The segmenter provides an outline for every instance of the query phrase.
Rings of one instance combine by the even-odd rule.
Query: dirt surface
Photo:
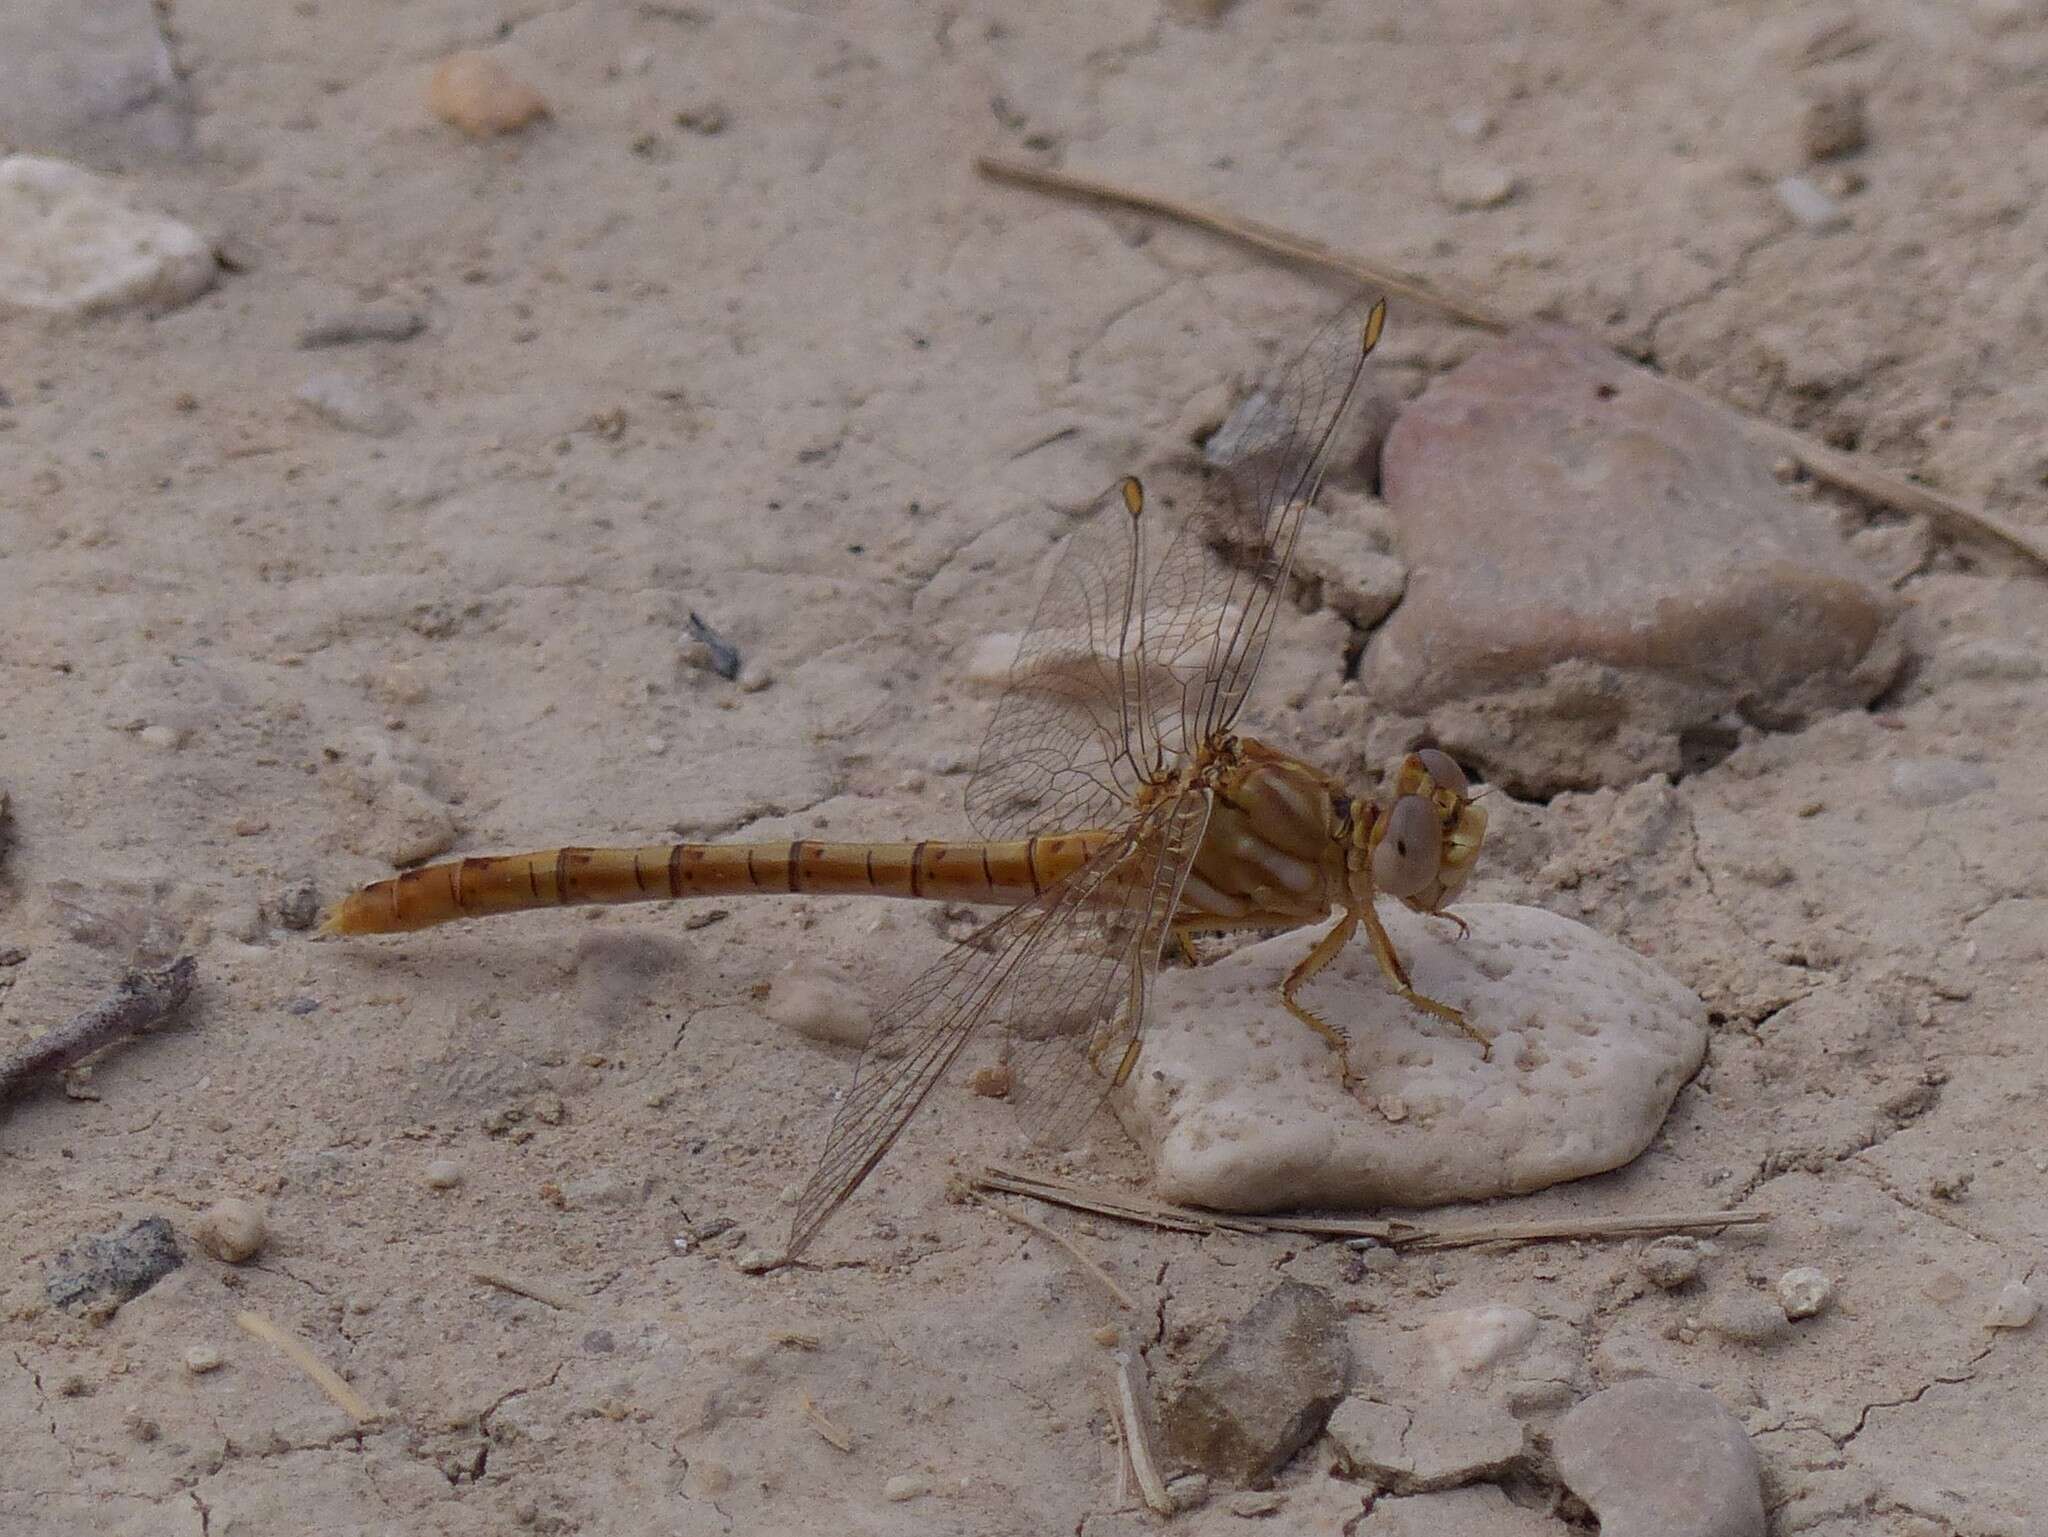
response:
[[[1207,238],[978,181],[971,152],[1062,153],[1073,167],[1220,202],[1605,335],[1727,396],[2041,527],[2048,392],[2048,12],[2023,0],[1911,4],[1443,6],[1373,21],[1331,3],[854,6],[178,1],[174,44],[200,107],[197,158],[133,181],[139,198],[219,235],[237,263],[212,294],[172,314],[0,325],[0,784],[11,810],[0,889],[0,1045],[85,1005],[120,966],[52,897],[66,879],[173,918],[201,963],[186,1016],[101,1062],[83,1100],[45,1089],[0,1122],[6,1270],[0,1273],[0,1532],[1140,1532],[1156,1524],[1116,1482],[1106,1324],[1168,1388],[1280,1276],[1331,1289],[1369,1362],[1447,1309],[1508,1303],[1545,1320],[1573,1394],[1647,1371],[1712,1388],[1755,1440],[1774,1531],[1924,1537],[2048,1530],[2038,1439],[2048,1328],[1986,1329],[1997,1296],[2048,1255],[2043,988],[2048,982],[2048,629],[2039,574],[1822,495],[1815,502],[1917,609],[1915,668],[1877,708],[1742,744],[1699,774],[1532,803],[1500,797],[1472,897],[1548,905],[1630,943],[1703,994],[1717,1020],[1709,1059],[1648,1153],[1622,1172],[1489,1209],[1503,1218],[1767,1206],[1768,1228],[1722,1237],[1683,1290],[1650,1286],[1629,1242],[1373,1258],[1300,1239],[1181,1236],[1047,1214],[1139,1303],[1125,1313],[1058,1248],[946,1193],[948,1177],[1009,1149],[1004,1107],[950,1086],[800,1269],[743,1274],[739,1254],[778,1239],[852,1059],[771,1021],[756,991],[790,964],[831,963],[878,1004],[959,925],[928,909],[818,900],[578,913],[343,946],[288,926],[399,857],[676,836],[951,836],[988,706],[960,677],[979,637],[1021,624],[1062,508],[1170,459],[1340,295]],[[98,1326],[44,1303],[45,1266],[75,1240],[160,1213],[182,1232],[225,1196],[267,1205],[268,1247],[240,1267],[201,1254]],[[1338,773],[1361,774],[1362,751],[1324,725],[1357,637],[1329,612],[1284,617],[1248,726]],[[517,137],[471,143],[427,114],[425,80],[450,49],[494,45],[553,108]],[[1411,392],[1471,349],[1477,336],[1397,304],[1384,377]],[[1372,1502],[1312,1446],[1277,1487],[1303,1530],[1337,1528]],[[1708,1325],[1806,1265],[1835,1283],[1824,1311],[1774,1332]],[[1868,147],[1807,166],[1806,102],[1852,88],[1867,98]],[[300,332],[370,303],[418,309],[420,335],[309,353]],[[403,414],[385,437],[340,428],[293,397],[334,374]],[[383,1415],[358,1425],[300,1368],[234,1322],[266,1314]],[[1141,1183],[1143,1162],[1105,1117],[1076,1167],[1090,1180]],[[1797,171],[1840,201],[1841,227],[1799,225],[1771,185]],[[686,662],[691,610],[741,651],[736,682]],[[1250,1529],[1220,1494],[1189,1530]],[[1551,1510],[1540,1457],[1509,1494]],[[1432,1498],[1381,1500],[1364,1532]]]

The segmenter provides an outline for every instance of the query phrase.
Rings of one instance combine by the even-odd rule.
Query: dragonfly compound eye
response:
[[[1380,892],[1399,898],[1413,896],[1428,888],[1440,873],[1442,831],[1435,808],[1425,796],[1409,795],[1397,800],[1389,813],[1382,838],[1374,849],[1371,860],[1373,883]]]
[[[1470,783],[1460,767],[1450,756],[1435,748],[1421,748],[1414,754],[1438,786],[1461,795],[1468,793]]]

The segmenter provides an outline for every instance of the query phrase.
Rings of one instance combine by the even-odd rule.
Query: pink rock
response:
[[[1893,681],[1905,654],[1898,605],[1856,561],[1814,508],[1786,493],[1735,417],[1618,358],[1597,341],[1560,326],[1525,330],[1471,357],[1398,418],[1384,446],[1383,486],[1411,572],[1405,600],[1370,643],[1363,673],[1376,709],[1374,752],[1427,735],[1508,788],[1543,793],[1681,771],[1696,741],[1732,738],[1737,724],[1792,727],[1817,714],[1865,705]]]

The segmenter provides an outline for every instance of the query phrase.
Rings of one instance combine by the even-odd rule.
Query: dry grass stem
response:
[[[1016,1224],[1036,1233],[1059,1246],[1122,1307],[1137,1312],[1137,1304],[1103,1269],[1068,1238],[1035,1219],[985,1199],[970,1187],[966,1192],[977,1204]],[[999,1187],[985,1184],[985,1179],[975,1183],[991,1190]]]
[[[1061,196],[1085,198],[1151,213],[1237,241],[1265,253],[1397,294],[1465,322],[1500,333],[1521,322],[1472,295],[1457,292],[1400,269],[1339,251],[1311,238],[1210,206],[986,155],[976,160],[977,169],[989,178]],[[1994,540],[2048,570],[2048,540],[1995,515],[1821,444],[1793,429],[1751,415],[1682,380],[1663,374],[1654,374],[1687,393],[1732,413],[1765,444],[1793,458],[1813,478],[1895,511],[1922,514],[1941,527]]]
[[[823,1439],[841,1453],[850,1453],[853,1448],[853,1439],[850,1433],[827,1417],[807,1392],[802,1398],[802,1406],[806,1419]]]
[[[243,1310],[236,1315],[236,1322],[244,1331],[274,1347],[303,1372],[358,1424],[370,1424],[382,1417],[335,1372],[315,1357],[309,1348],[265,1315]]]
[[[1326,1238],[1371,1238],[1395,1248],[1437,1250],[1490,1244],[1607,1239],[1760,1225],[1770,1220],[1768,1211],[1744,1210],[1542,1219],[1445,1227],[1410,1221],[1303,1214],[1262,1217],[1217,1214],[999,1168],[988,1168],[973,1182],[976,1189],[1022,1195],[1051,1204],[1179,1232],[1293,1233]]]
[[[1116,1417],[1125,1455],[1144,1502],[1152,1510],[1163,1515],[1171,1515],[1174,1508],[1152,1450],[1149,1424],[1150,1386],[1140,1358],[1132,1351],[1118,1352]]]
[[[538,1283],[528,1281],[497,1271],[485,1269],[472,1269],[471,1274],[473,1280],[544,1304],[560,1310],[575,1311],[578,1303],[574,1297],[548,1288]]]

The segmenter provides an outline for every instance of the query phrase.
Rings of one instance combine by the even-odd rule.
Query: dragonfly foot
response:
[[[1403,998],[1415,1006],[1458,1027],[1462,1032],[1481,1045],[1481,1061],[1490,1061],[1492,1035],[1471,1023],[1461,1010],[1416,992],[1411,986],[1401,989]]]

